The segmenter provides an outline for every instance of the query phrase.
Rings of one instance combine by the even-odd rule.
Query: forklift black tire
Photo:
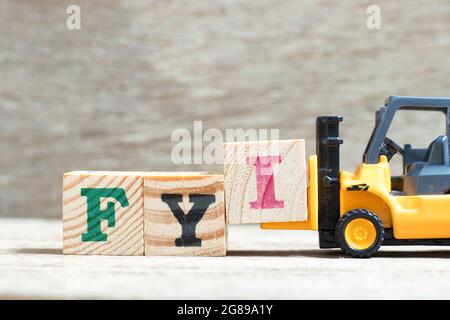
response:
[[[338,246],[346,253],[354,257],[361,258],[367,258],[377,252],[384,240],[384,229],[382,221],[373,213],[371,211],[364,209],[354,209],[344,214],[340,219],[336,227],[335,233]]]

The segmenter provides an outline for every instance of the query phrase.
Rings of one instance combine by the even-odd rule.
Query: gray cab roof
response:
[[[435,111],[441,111],[445,113],[446,117],[446,135],[449,136],[449,122],[450,98],[430,97],[395,96],[390,96],[385,101],[384,106],[380,108],[376,115],[376,124],[368,143],[363,158],[363,162],[370,164],[376,164],[378,161],[380,150],[392,121],[395,114],[399,109],[408,110]],[[405,130],[412,129],[410,128],[405,128]]]

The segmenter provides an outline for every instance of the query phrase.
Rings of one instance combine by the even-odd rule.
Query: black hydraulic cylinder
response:
[[[339,182],[340,166],[340,153],[339,148],[343,141],[339,136],[339,124],[343,120],[342,116],[321,116],[316,118],[316,151],[318,159],[318,215],[319,237],[319,244],[320,248],[333,248],[337,247],[335,239],[335,228],[340,216],[340,186]]]

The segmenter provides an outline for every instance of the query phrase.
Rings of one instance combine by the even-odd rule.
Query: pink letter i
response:
[[[257,193],[257,200],[249,202],[252,209],[261,209],[280,208],[284,208],[284,201],[277,200],[275,197],[274,178],[273,173],[273,163],[281,163],[281,156],[259,156],[255,157],[247,157],[247,164],[256,165]]]

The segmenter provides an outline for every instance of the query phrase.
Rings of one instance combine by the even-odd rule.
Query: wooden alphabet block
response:
[[[272,222],[302,221],[307,220],[307,207],[305,149],[304,140],[291,140],[261,141],[224,144],[224,166],[225,196],[227,223],[234,224]]]
[[[100,172],[77,171],[64,174],[63,183],[63,254],[105,255],[143,255],[144,251],[143,232],[143,182],[142,173],[128,172]]]
[[[144,176],[144,221],[145,255],[178,255],[201,256],[226,256],[226,230],[224,204],[223,175],[203,173],[156,173]]]

